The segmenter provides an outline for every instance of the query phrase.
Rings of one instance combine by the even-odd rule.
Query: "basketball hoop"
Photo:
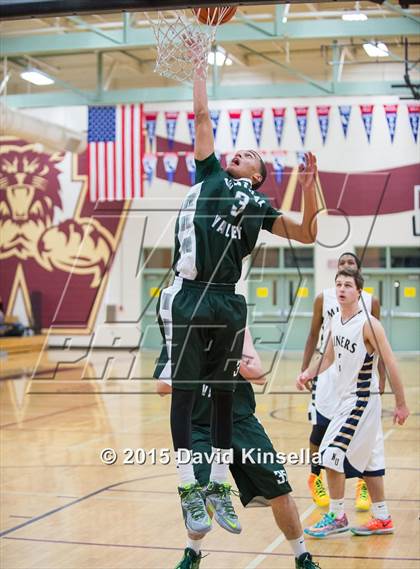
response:
[[[215,11],[209,12],[204,23],[202,13],[199,20],[193,9],[186,9],[174,11],[157,11],[157,18],[153,19],[145,12],[147,18],[152,26],[157,42],[157,57],[155,71],[161,75],[182,82],[192,82],[197,67],[201,69],[203,77],[207,76],[208,58],[218,25],[224,21],[227,15],[232,10],[232,6],[221,6]]]

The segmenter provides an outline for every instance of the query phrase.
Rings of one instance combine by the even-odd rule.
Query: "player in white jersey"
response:
[[[314,379],[312,385],[312,396],[309,410],[309,419],[313,425],[309,440],[311,456],[317,456],[321,442],[336,408],[337,402],[334,365]],[[314,353],[320,336],[320,352],[324,351],[329,332],[331,319],[340,310],[334,286],[322,291],[315,299],[310,330],[305,347],[301,369],[302,372],[308,367]],[[329,507],[329,496],[323,482],[320,464],[313,462],[311,464],[311,470],[308,480],[308,485],[314,502],[320,507]],[[378,299],[363,290],[359,303],[366,313],[380,319],[380,304]],[[367,511],[370,506],[370,499],[366,485],[363,480],[359,478],[356,489],[355,503],[357,511]],[[348,268],[355,270],[361,270],[361,260],[351,252],[345,252],[338,258],[338,270]],[[385,380],[383,364],[380,368],[381,391],[383,391]]]
[[[359,306],[359,300],[363,286],[363,278],[359,272],[343,269],[336,274],[336,291],[341,310],[331,319],[331,332],[325,353],[297,378],[297,387],[302,390],[315,376],[317,372],[322,372],[334,362],[337,375],[336,383],[339,401],[320,447],[322,465],[326,470],[330,497],[330,510],[316,524],[305,530],[307,534],[316,537],[324,537],[350,529],[344,507],[345,478],[364,477],[372,499],[372,519],[363,526],[351,528],[354,535],[365,535],[393,533],[393,524],[385,502],[383,477],[385,472],[383,436],[381,422],[381,403],[378,378],[375,367],[377,355],[380,354],[389,372],[389,379],[395,398],[394,423],[403,424],[410,413],[405,402],[404,392],[395,359],[381,324],[376,318],[368,316]]]

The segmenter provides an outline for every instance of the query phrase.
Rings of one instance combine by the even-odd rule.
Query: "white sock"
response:
[[[188,535],[187,542],[187,547],[193,550],[197,555],[200,553],[201,549],[201,544],[203,540],[201,539],[195,540],[191,538]]]
[[[229,465],[233,459],[233,454],[232,449],[219,449],[212,446],[212,452],[215,453],[215,457],[211,465],[210,481],[221,483],[227,482]]]
[[[372,513],[374,518],[382,520],[385,520],[389,518],[389,513],[387,505],[385,501],[381,501],[383,502],[378,502],[372,503],[371,508]]]
[[[178,472],[180,479],[181,485],[194,484],[196,481],[194,473],[193,465],[191,461],[185,464],[186,449],[181,449],[175,452],[176,458],[176,463]],[[180,465],[180,460],[183,462]]]
[[[329,512],[330,512],[335,514],[337,518],[341,518],[344,514],[344,498],[340,499],[331,499],[330,497],[330,503]]]
[[[288,540],[288,541],[293,551],[296,558],[298,558],[307,551],[303,534],[298,538],[296,539]]]

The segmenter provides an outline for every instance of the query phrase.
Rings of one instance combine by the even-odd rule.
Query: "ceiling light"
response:
[[[21,73],[20,76],[23,79],[33,84],[40,86],[50,85],[54,83],[54,81],[51,77],[44,73],[38,70],[34,69],[30,69]]]
[[[359,11],[347,11],[342,14],[342,20],[347,21],[365,21],[369,18],[366,14]]]
[[[210,51],[208,55],[208,63],[211,65],[221,66],[225,65],[229,66],[233,64],[233,63],[232,59],[230,59],[224,49],[218,47],[216,51]]]
[[[364,42],[363,47],[368,56],[373,57],[388,57],[389,55],[388,47],[384,43],[380,42],[371,42],[369,43],[365,43]]]

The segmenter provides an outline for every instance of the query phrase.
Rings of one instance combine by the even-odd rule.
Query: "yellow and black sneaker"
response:
[[[366,483],[363,479],[358,479],[356,490],[355,507],[357,511],[368,511],[371,505],[371,501]]]
[[[317,475],[313,473],[311,473],[308,479],[308,484],[311,494],[313,500],[318,507],[324,508],[329,506],[329,496],[327,491],[324,486],[321,475]]]

